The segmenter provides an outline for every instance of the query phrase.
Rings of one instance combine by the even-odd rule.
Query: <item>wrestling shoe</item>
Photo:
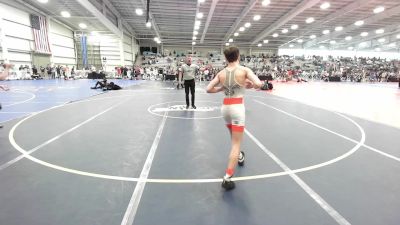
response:
[[[191,108],[196,109],[196,106],[194,105],[191,106],[193,107]]]
[[[239,156],[238,163],[239,166],[243,166],[244,165],[245,157],[245,153],[242,151],[241,151]]]
[[[234,189],[235,187],[235,183],[230,179],[233,177],[225,177],[224,176],[223,181],[221,185],[224,189],[228,191]]]

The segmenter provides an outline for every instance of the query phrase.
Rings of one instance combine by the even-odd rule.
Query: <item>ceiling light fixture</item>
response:
[[[37,0],[38,2],[43,3],[47,3],[49,1],[47,0]]]
[[[136,14],[140,16],[143,15],[143,10],[139,8],[135,10]]]
[[[256,46],[261,47],[263,45],[260,43]]]
[[[296,24],[295,24],[291,26],[291,29],[294,30],[298,29],[298,25]]]
[[[233,39],[229,39],[228,42],[231,43],[233,42]]]
[[[324,49],[326,47],[322,45],[318,47],[321,49]]]
[[[196,45],[196,42],[192,42],[192,45]]]
[[[316,35],[310,35],[310,39],[315,39],[316,37]]]
[[[269,43],[269,40],[263,40],[264,45],[265,44]]]
[[[379,29],[375,31],[377,33],[375,34],[380,34],[384,33],[384,29]]]
[[[257,21],[261,19],[261,16],[259,15],[255,15],[253,18],[254,21]]]
[[[360,26],[364,24],[364,21],[360,20],[358,22],[357,20],[354,24],[357,26]]]
[[[264,6],[264,7],[269,5],[270,4],[270,0],[263,0],[262,2],[262,6]]]
[[[80,23],[79,26],[81,29],[86,29],[87,27],[87,25],[83,23]]]
[[[382,43],[386,41],[386,39],[384,38],[380,38],[382,39],[378,39],[378,42]]]
[[[354,48],[355,47],[350,47],[352,46],[348,47],[348,50],[353,50]]]
[[[194,35],[198,35],[198,31],[194,31],[193,33]]]
[[[344,40],[348,41],[352,40],[352,37],[350,36],[348,36],[344,38],[346,39]]]
[[[290,44],[289,47],[292,48],[295,46],[292,44]]]
[[[204,3],[206,1],[204,0],[198,0],[199,3]]]
[[[332,45],[336,44],[336,42],[337,41],[333,40],[331,41],[330,42],[331,46]]]
[[[195,25],[194,28],[194,30],[199,30],[200,26]]]
[[[326,2],[322,4],[321,3],[320,8],[324,10],[330,7],[330,3],[328,2]]]
[[[197,19],[198,17],[199,19],[203,18],[203,13],[199,12],[197,15]]]
[[[251,23],[247,22],[247,24],[246,22],[244,26],[247,28],[249,28],[251,25]]]
[[[154,41],[156,42],[160,39],[158,37],[154,37]]]
[[[239,30],[240,31],[242,32],[246,30],[245,29],[244,27],[240,27]]]
[[[225,43],[225,46],[229,46],[230,44],[229,43]]]
[[[299,43],[303,43],[303,40],[302,39],[298,39],[297,42]]]
[[[199,20],[195,21],[195,26],[200,26],[201,22],[202,21],[197,21]]]
[[[342,31],[343,29],[343,27],[341,26],[337,26],[339,27],[335,27],[335,31]]]
[[[240,33],[236,32],[234,34],[235,38],[237,36],[239,36],[239,34]]]
[[[286,33],[288,33],[288,29],[283,29],[281,32],[285,34]]]
[[[377,14],[382,12],[386,9],[382,6],[379,6],[377,7],[372,11],[376,14]]]
[[[312,17],[311,17],[307,19],[306,18],[306,23],[311,23],[315,21],[316,20]]]
[[[364,37],[368,36],[368,32],[363,32],[359,35],[363,37]]]
[[[325,34],[329,34],[330,32],[330,30],[325,30],[321,33]]]
[[[151,22],[147,22],[146,25],[147,28],[150,28],[151,26]]]
[[[272,36],[275,38],[279,36],[279,34],[278,33],[274,33]]]
[[[66,17],[64,18],[69,18],[71,16],[69,12],[67,11],[61,11],[61,16]]]
[[[192,36],[194,37],[191,39],[196,40],[197,39],[196,36]]]
[[[400,34],[399,34],[395,37],[398,39],[400,39]]]

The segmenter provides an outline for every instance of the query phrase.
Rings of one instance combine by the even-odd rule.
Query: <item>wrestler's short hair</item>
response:
[[[233,46],[228,48],[227,47],[224,51],[224,54],[228,62],[233,62],[237,61],[240,55],[239,50],[237,47]]]

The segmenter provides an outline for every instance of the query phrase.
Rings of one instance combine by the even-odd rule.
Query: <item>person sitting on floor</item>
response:
[[[91,89],[104,88],[102,89],[106,88],[108,83],[107,84],[107,80],[105,77],[102,82],[100,81],[96,82],[95,86],[93,87],[91,87]]]

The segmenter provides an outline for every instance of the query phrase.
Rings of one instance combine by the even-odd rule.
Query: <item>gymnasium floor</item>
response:
[[[105,92],[89,89],[95,82],[88,80],[72,81],[25,81],[5,82],[11,87],[11,92],[0,92],[3,109],[0,113],[0,122],[5,126],[0,131],[0,225],[109,225],[126,224],[149,225],[163,224],[180,225],[192,224],[245,225],[257,224],[286,225],[352,224],[363,225],[398,225],[400,220],[400,146],[400,103],[400,90],[394,84],[277,83],[273,92],[248,91],[245,99],[246,109],[246,129],[242,148],[246,153],[245,166],[236,170],[236,189],[226,193],[220,186],[229,151],[229,135],[219,111],[223,95],[204,93],[205,84],[198,84],[196,91],[197,110],[184,110],[184,91],[173,89],[172,84],[158,81],[117,81],[125,90]],[[364,98],[357,98],[361,90]]]

